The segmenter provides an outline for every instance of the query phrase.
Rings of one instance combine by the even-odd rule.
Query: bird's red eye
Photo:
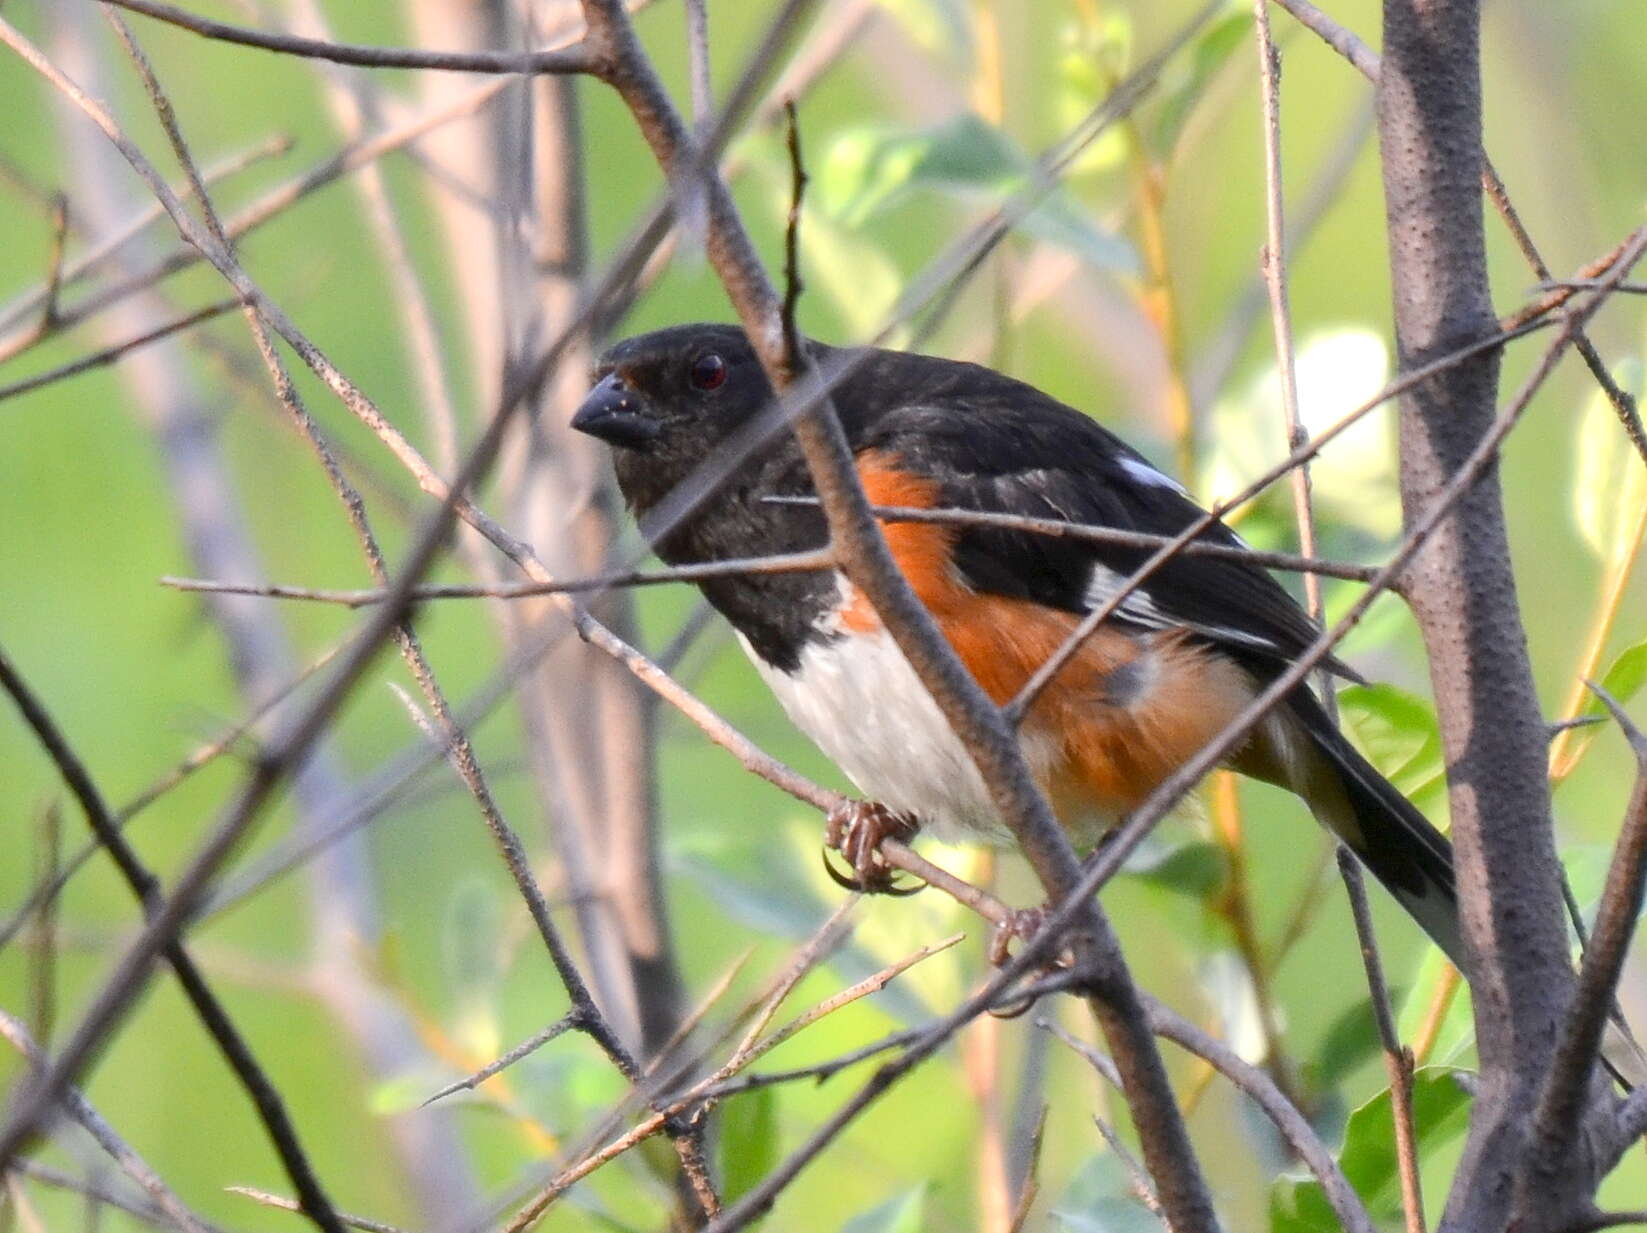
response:
[[[727,376],[727,365],[719,354],[707,353],[693,361],[689,375],[692,386],[698,390],[711,391],[718,389],[725,383]]]

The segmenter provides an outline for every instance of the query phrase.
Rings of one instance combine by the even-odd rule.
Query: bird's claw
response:
[[[987,953],[990,963],[997,968],[1005,966],[1012,957],[1010,950],[1011,943],[1015,940],[1028,943],[1034,939],[1045,925],[1049,914],[1048,906],[1025,909],[1012,909],[1006,919],[998,923],[993,931]]]
[[[895,881],[895,870],[887,864],[880,851],[881,842],[890,839],[904,842],[914,837],[919,824],[907,815],[897,813],[876,802],[852,800],[831,810],[827,814],[823,855],[826,872],[839,886],[855,892],[908,896],[924,888],[925,883],[901,884]],[[837,870],[828,857],[831,851],[839,852],[851,867],[850,874]]]
[[[1027,944],[1035,938],[1045,926],[1050,914],[1049,906],[1025,909],[1012,909],[1006,919],[998,923],[993,931],[987,951],[988,960],[996,968],[1004,967],[1012,958],[1010,946],[1015,939]],[[1018,1018],[1028,1011],[1038,999],[1037,993],[991,1008],[989,1012],[993,1017],[1004,1019]],[[1056,956],[1027,978],[1028,985],[1035,985],[1049,972],[1063,966]]]

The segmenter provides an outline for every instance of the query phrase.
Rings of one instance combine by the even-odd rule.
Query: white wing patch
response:
[[[1117,459],[1120,466],[1131,478],[1144,485],[1165,488],[1187,497],[1187,492],[1181,485],[1149,464],[1130,456],[1122,455]]]
[[[1272,651],[1276,650],[1276,644],[1269,639],[1249,632],[1229,627],[1196,623],[1174,617],[1162,611],[1155,603],[1144,587],[1137,587],[1119,604],[1118,614],[1141,625],[1155,629],[1189,628],[1219,641],[1232,642]],[[1126,587],[1127,576],[1094,561],[1084,597],[1089,612],[1107,604]]]

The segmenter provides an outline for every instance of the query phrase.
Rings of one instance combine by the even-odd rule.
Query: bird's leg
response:
[[[897,813],[876,802],[851,800],[829,811],[826,821],[824,857],[825,868],[832,879],[845,888],[865,893],[908,895],[923,889],[924,882],[905,886],[895,883],[895,870],[887,864],[880,851],[881,842],[890,839],[905,843],[917,833],[919,823],[909,815]],[[850,876],[837,871],[827,857],[831,850],[839,852],[852,867]]]

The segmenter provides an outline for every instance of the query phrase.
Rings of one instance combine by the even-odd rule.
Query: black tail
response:
[[[1314,756],[1302,760],[1315,765],[1304,770],[1306,782],[1296,786],[1321,821],[1336,833],[1455,965],[1463,966],[1463,950],[1451,845],[1420,811],[1384,778],[1323,715],[1320,723],[1303,723]]]
[[[1335,832],[1460,970],[1465,971],[1452,850],[1449,841],[1352,746],[1310,697],[1307,702],[1294,701],[1295,734],[1307,738],[1307,749],[1287,760],[1294,780],[1288,785],[1305,798],[1318,818]],[[1617,1021],[1602,1044],[1602,1063],[1626,1092],[1647,1081],[1647,1057]]]

